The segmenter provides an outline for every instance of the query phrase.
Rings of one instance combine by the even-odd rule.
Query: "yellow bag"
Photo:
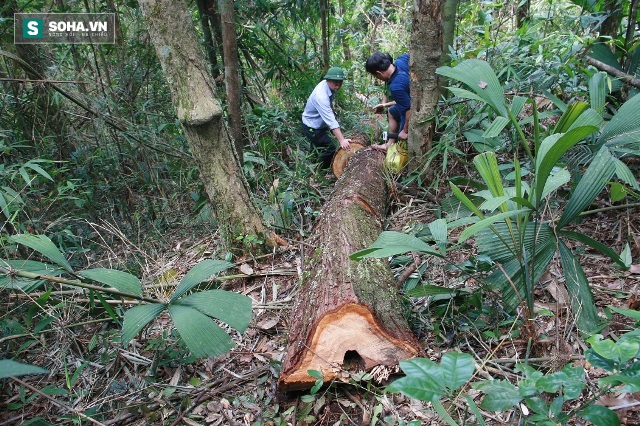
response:
[[[387,169],[394,173],[400,173],[408,161],[408,149],[406,140],[400,140],[390,146],[387,150],[385,160],[385,165]]]

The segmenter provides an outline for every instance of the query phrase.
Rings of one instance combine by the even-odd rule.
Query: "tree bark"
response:
[[[330,66],[329,43],[328,28],[328,0],[320,0],[319,6],[320,6],[321,29],[322,39],[322,55],[325,69],[328,69]]]
[[[628,74],[593,58],[587,55],[586,59],[586,63],[591,65],[595,67],[599,70],[607,72],[608,74],[620,79],[633,87],[640,88],[640,79],[634,77]]]
[[[624,51],[626,52],[625,56],[624,65],[624,69],[629,70],[634,56],[632,53],[632,46],[634,38],[635,30],[638,20],[638,11],[640,0],[632,0],[629,5],[629,12],[627,16],[627,25],[625,37]]]
[[[197,5],[200,17],[200,23],[202,28],[204,41],[208,60],[210,66],[211,74],[214,79],[217,77],[217,55],[212,33],[212,29],[210,25],[210,13],[204,0],[197,0]]]
[[[243,145],[241,108],[242,92],[239,80],[239,63],[237,37],[235,27],[235,17],[233,0],[218,0],[218,9],[220,13],[222,31],[224,64],[227,107],[230,134],[234,142],[239,159],[243,159]]]
[[[530,6],[531,0],[525,0],[516,4],[517,12],[516,11],[517,21],[517,28],[522,28],[525,23],[529,20],[530,12]]]
[[[410,160],[408,167],[412,170],[419,169],[420,165],[417,160],[430,149],[435,129],[435,122],[433,118],[437,105],[440,92],[439,80],[435,70],[439,67],[443,51],[443,26],[442,17],[445,0],[416,0],[414,4],[411,38],[410,74],[411,78],[411,116],[409,129],[408,146]]]
[[[381,259],[366,259],[357,262],[350,259],[349,254],[372,245],[382,230],[382,225],[388,198],[388,189],[382,172],[384,154],[370,149],[364,149],[355,153],[338,181],[330,199],[321,211],[312,231],[309,242],[314,251],[312,258],[304,269],[304,278],[291,318],[286,357],[279,381],[279,388],[283,391],[311,388],[317,380],[308,374],[308,370],[321,371],[325,382],[343,377],[345,370],[355,371],[368,370],[378,365],[395,365],[398,361],[421,354],[419,346],[406,321],[394,278],[387,262]]]
[[[450,49],[454,49],[455,31],[456,31],[457,23],[456,16],[457,18],[458,0],[445,0],[442,10],[442,39],[443,39],[441,56],[440,61],[440,66],[451,64],[451,59],[449,55]],[[441,87],[440,94],[444,94],[444,88]]]
[[[602,23],[600,29],[600,36],[599,41],[609,45],[611,50],[615,51],[615,44],[614,42],[618,36],[622,18],[622,1],[618,0],[604,0],[604,10],[606,18]]]
[[[222,109],[207,69],[203,54],[198,43],[191,17],[183,1],[161,0],[140,0],[139,3],[147,24],[150,35],[171,91],[173,104],[198,167],[208,196],[210,205],[217,219],[223,240],[227,248],[238,247],[238,240],[251,243],[270,238],[258,212],[252,202],[247,182],[242,174],[238,157],[225,128]]]

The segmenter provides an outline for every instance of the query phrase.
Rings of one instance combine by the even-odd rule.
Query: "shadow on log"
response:
[[[316,379],[308,375],[308,370],[321,371],[325,382],[339,378],[345,370],[353,372],[367,370],[379,365],[396,365],[398,361],[416,356],[422,353],[404,315],[405,310],[397,293],[396,283],[388,263],[382,259],[367,259],[357,262],[349,259],[350,254],[371,245],[381,232],[388,200],[387,182],[382,172],[384,153],[365,148],[355,154],[340,177],[330,198],[319,214],[308,241],[315,250],[303,271],[303,281],[294,305],[290,323],[286,357],[278,385],[280,391],[307,389],[313,386]]]

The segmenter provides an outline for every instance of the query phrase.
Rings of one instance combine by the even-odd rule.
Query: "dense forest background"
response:
[[[640,106],[638,0],[482,2],[449,1],[385,2],[350,0],[236,2],[204,0],[175,4],[188,15],[196,49],[210,80],[211,96],[221,108],[222,125],[214,152],[200,152],[169,69],[158,57],[158,32],[149,30],[155,2],[7,1],[0,8],[0,207],[1,211],[0,424],[543,424],[639,424],[640,340],[638,305]],[[372,111],[385,88],[364,71],[365,59],[376,50],[393,55],[411,52],[413,118],[409,135],[411,163],[401,174],[386,173],[392,191],[384,232],[368,252],[353,256],[387,258],[398,280],[408,320],[429,357],[401,364],[402,371],[348,373],[342,385],[331,383],[277,399],[276,386],[291,307],[310,250],[304,243],[322,206],[330,196],[335,180],[318,168],[300,131],[300,118],[307,97],[330,66],[342,66],[349,74],[334,106],[345,135],[366,145],[380,143],[387,118]],[[105,12],[117,14],[116,44],[14,45],[14,12]],[[213,338],[201,340],[183,300],[202,293],[211,305],[235,305],[231,316],[198,305]],[[249,230],[230,225],[233,207],[246,202],[259,223]],[[250,194],[250,199],[230,199],[221,186]],[[389,374],[403,375],[388,388]],[[229,170],[237,165],[242,183]]]

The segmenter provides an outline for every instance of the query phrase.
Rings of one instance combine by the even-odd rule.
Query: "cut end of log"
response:
[[[309,347],[300,347],[299,351],[305,353],[297,365],[286,367],[279,380],[281,390],[286,391],[305,389],[312,387],[317,379],[308,374],[309,369],[322,372],[324,383],[339,378],[346,372],[367,371],[378,365],[393,366],[401,360],[417,356],[420,352],[415,341],[410,341],[393,337],[381,328],[368,308],[357,304],[345,304],[336,311],[325,315],[316,327]]]
[[[355,153],[355,152],[365,148],[365,145],[355,142],[351,142],[351,148],[348,152],[341,148],[336,152],[333,158],[331,166],[335,177],[338,178],[341,176],[346,167],[348,161]]]

